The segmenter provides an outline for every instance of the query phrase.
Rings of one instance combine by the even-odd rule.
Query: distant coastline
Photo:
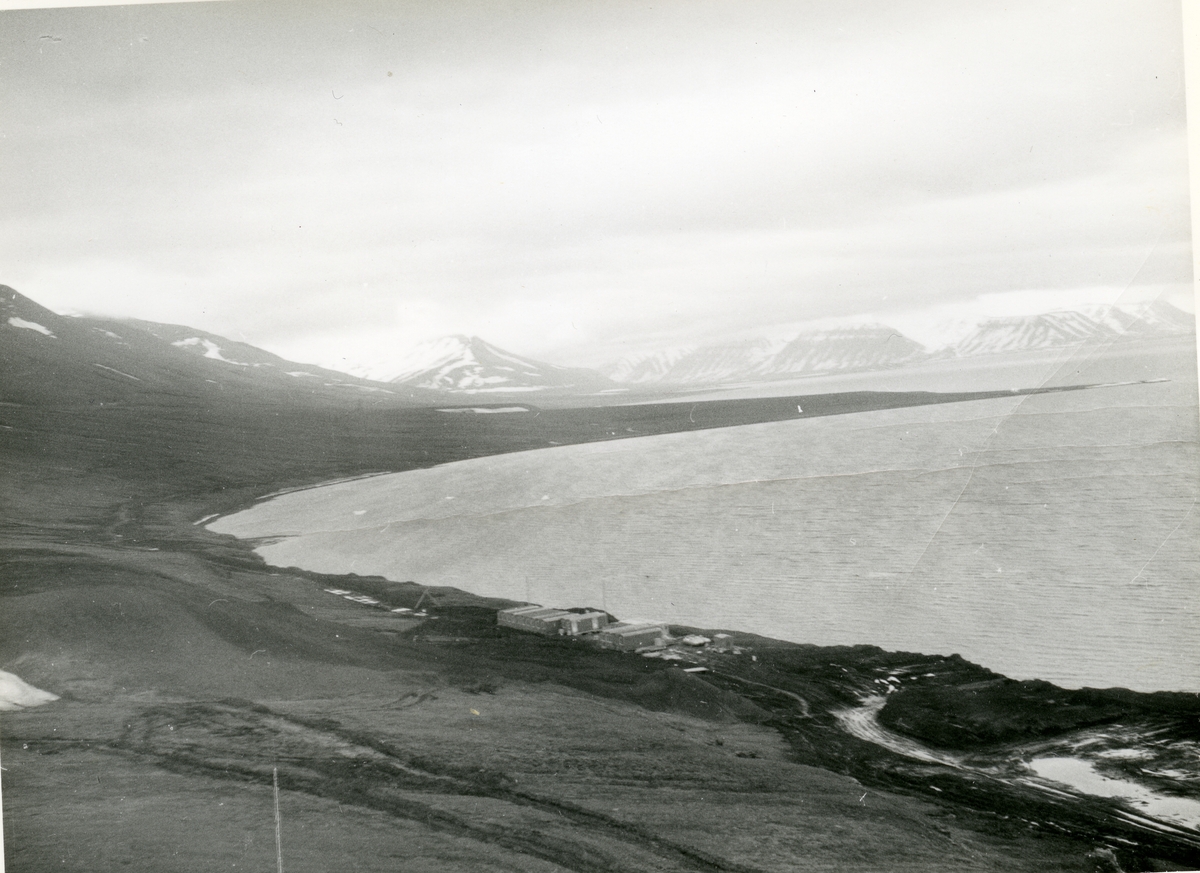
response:
[[[1179,353],[1130,355],[1093,358],[1088,375],[1100,381],[1131,373],[1171,380],[1028,398],[1002,398],[557,448],[477,459],[298,492],[209,524],[213,531],[274,539],[256,549],[272,565],[410,579],[558,607],[585,604],[691,626],[741,629],[779,639],[826,645],[868,643],[896,650],[959,653],[1007,675],[1048,680],[1065,687],[1128,687],[1143,691],[1194,691],[1200,668],[1185,662],[1200,646],[1193,623],[1176,608],[1185,592],[1194,499],[1188,483],[1196,437],[1194,382],[1180,376]]]

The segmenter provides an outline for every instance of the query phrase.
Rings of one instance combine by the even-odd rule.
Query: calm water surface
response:
[[[872,643],[886,648],[963,656],[1015,678],[1042,678],[1070,687],[1200,690],[1200,473],[1195,382],[1168,383],[870,413],[555,449],[486,458],[284,495],[210,525],[218,532],[286,538],[257,550],[271,563],[326,572],[372,574],[556,606],[594,605],[623,617],[652,617],[700,627],[739,629],[799,642],[827,644]]]

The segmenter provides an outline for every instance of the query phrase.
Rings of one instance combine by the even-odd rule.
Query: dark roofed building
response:
[[[632,651],[646,647],[663,645],[670,636],[667,627],[661,623],[645,622],[619,622],[606,627],[598,633],[597,640],[605,647],[625,651]]]
[[[498,611],[497,616],[497,623],[501,626],[544,635],[578,636],[599,631],[608,624],[608,617],[606,613],[598,611],[574,612],[535,605],[527,605]]]
[[[560,628],[565,636],[575,636],[599,631],[608,624],[608,617],[606,613],[597,611],[591,611],[582,613],[569,612],[560,619]]]
[[[561,619],[571,614],[566,611],[534,605],[530,605],[498,611],[497,623],[501,626],[548,636],[559,635]]]

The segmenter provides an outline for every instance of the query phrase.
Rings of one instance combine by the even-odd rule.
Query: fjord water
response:
[[[966,402],[537,450],[342,483],[279,496],[209,525],[217,532],[277,539],[257,549],[269,563],[332,573],[373,574],[554,606],[600,606],[621,617],[650,617],[698,627],[738,629],[818,645],[869,643],[896,650],[957,654],[1015,678],[1041,678],[1069,687],[1126,687],[1138,690],[1200,690],[1200,473],[1194,343],[1189,339],[1088,350],[1053,364],[1050,381],[1069,384],[1162,378],[1170,381],[1101,387],[1070,393]]]

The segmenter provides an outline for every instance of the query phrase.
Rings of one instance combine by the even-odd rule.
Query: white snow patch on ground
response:
[[[177,347],[202,346],[205,350],[204,357],[239,366],[250,366],[246,363],[233,361],[226,358],[222,355],[220,347],[215,343],[210,340],[197,337],[193,337],[187,339],[176,341],[171,344]]]
[[[327,382],[323,384],[327,387],[338,387],[361,390],[359,391],[382,393],[395,394],[392,390],[371,386],[364,386],[339,381],[335,382]]]
[[[1130,759],[1134,760],[1147,758],[1152,755],[1148,750],[1124,748],[1119,748],[1101,751],[1096,753],[1097,757],[1116,759]]]
[[[44,704],[59,699],[57,695],[36,688],[28,684],[15,675],[4,671],[0,671],[0,711],[14,711]]]
[[[50,338],[58,338],[48,329],[39,323],[28,321],[14,316],[7,319],[8,324],[13,327],[33,330]]]
[[[472,388],[460,389],[462,393],[470,394],[487,393],[499,393],[503,392],[514,393],[525,393],[545,390],[547,386],[493,386],[495,387]],[[438,387],[431,383],[429,387]]]
[[[471,413],[482,414],[505,413],[513,413],[528,412],[529,408],[518,406],[511,406],[507,407],[465,407],[443,408],[436,410],[445,413]]]

